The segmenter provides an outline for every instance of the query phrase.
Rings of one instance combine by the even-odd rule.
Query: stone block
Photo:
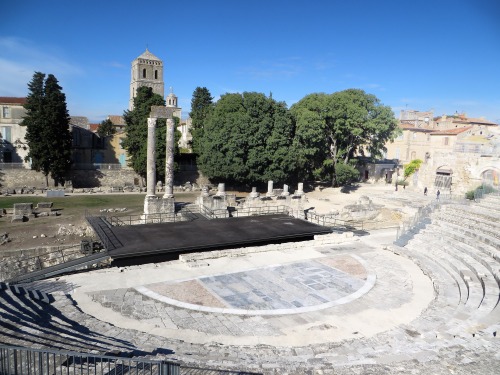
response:
[[[53,202],[40,202],[37,204],[37,208],[39,209],[43,209],[52,208],[53,204]]]
[[[22,222],[27,221],[27,218],[23,215],[13,215],[11,221],[11,222],[15,223],[13,222]]]
[[[23,215],[27,216],[33,213],[33,204],[31,203],[17,203],[13,205],[14,210],[13,213],[14,216],[19,215]]]
[[[62,189],[50,189],[52,190],[47,190],[46,195],[46,197],[50,197],[48,198],[55,197],[64,197],[65,195],[65,191]]]

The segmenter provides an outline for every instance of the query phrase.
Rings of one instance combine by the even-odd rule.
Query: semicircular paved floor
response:
[[[432,283],[413,262],[362,241],[335,245],[316,245],[311,242],[286,250],[255,253],[245,256],[210,259],[208,264],[192,268],[178,261],[161,264],[103,270],[92,273],[92,278],[78,274],[66,277],[68,282],[78,286],[72,296],[83,311],[119,327],[137,329],[166,337],[201,343],[214,341],[240,345],[262,344],[292,346],[372,336],[416,319],[428,306],[434,296]]]

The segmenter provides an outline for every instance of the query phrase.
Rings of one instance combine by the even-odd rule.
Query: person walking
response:
[[[427,192],[428,190],[426,186],[424,189],[424,195],[427,196]]]
[[[440,198],[440,190],[437,190],[437,198],[436,198],[439,202]]]

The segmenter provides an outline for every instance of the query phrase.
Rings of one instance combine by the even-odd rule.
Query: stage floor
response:
[[[113,227],[112,232],[124,246],[109,251],[109,255],[115,260],[118,259],[159,255],[167,253],[181,253],[189,251],[198,251],[239,247],[255,244],[264,244],[288,241],[294,239],[312,239],[314,235],[330,233],[330,229],[307,221],[280,214],[275,215],[255,216],[207,220],[197,220],[193,221]]]

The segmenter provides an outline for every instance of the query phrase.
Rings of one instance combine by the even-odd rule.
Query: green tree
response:
[[[192,121],[191,125],[192,145],[193,152],[197,154],[199,153],[200,141],[203,137],[203,133],[204,125],[213,107],[213,98],[206,87],[197,87],[193,93],[193,96],[191,102],[191,111],[189,115]]]
[[[385,149],[385,143],[397,135],[397,123],[391,108],[381,104],[378,98],[361,90],[355,89],[349,89],[328,95],[322,93],[309,95],[291,107],[296,129],[295,144],[298,153],[297,157],[305,178],[310,177],[331,178],[333,186],[339,186],[336,169],[341,162],[347,165],[354,156],[368,153],[373,157],[378,157]]]
[[[295,166],[294,155],[291,149],[293,138],[293,131],[290,114],[284,103],[280,103],[260,93],[246,92],[242,94],[224,94],[214,106],[204,125],[204,134],[200,143],[198,165],[201,171],[211,179],[242,183],[262,183],[268,180],[285,183],[292,174]]]
[[[45,74],[35,71],[32,81],[28,84],[29,92],[25,105],[26,115],[21,125],[26,126],[26,138],[29,149],[26,160],[31,162],[31,168],[44,174],[48,185],[48,174],[52,177],[56,185],[64,185],[67,174],[71,166],[71,155],[72,137],[69,127],[69,117],[66,104],[66,98],[55,76],[50,73],[45,80]]]
[[[125,129],[126,135],[122,142],[122,146],[126,149],[129,156],[129,164],[142,178],[146,177],[147,157],[147,120],[151,111],[151,106],[165,106],[165,101],[160,95],[153,93],[152,88],[146,87],[140,87],[134,100],[134,109],[124,111],[124,117],[126,125]],[[156,126],[156,175],[158,180],[164,179],[165,175],[166,141],[166,119],[158,119]],[[180,132],[176,130],[175,139],[175,154],[179,155],[178,141],[180,137]],[[175,128],[179,123],[179,119],[174,116]]]
[[[116,132],[116,129],[110,119],[106,119],[101,122],[97,131],[97,133],[101,138],[113,136]]]
[[[411,161],[411,162],[404,166],[404,181],[406,181],[408,177],[415,173],[420,167],[423,162],[423,161],[419,159],[415,159]]]

